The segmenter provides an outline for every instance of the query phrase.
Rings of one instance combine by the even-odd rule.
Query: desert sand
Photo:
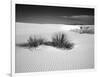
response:
[[[26,23],[22,23],[16,22],[16,44],[26,42],[29,37],[29,36],[33,36],[35,35],[40,36],[46,39],[47,40],[51,40],[52,35],[56,32],[63,32],[67,35],[69,40],[75,44],[73,48],[74,49],[68,50],[64,50],[56,48],[50,46],[46,46],[42,45],[35,49],[34,48],[30,49],[19,47],[16,46],[15,55],[15,71],[16,73],[33,72],[48,71],[52,71],[61,70],[59,71],[66,70],[83,69],[89,69],[94,67],[94,34],[81,34],[74,32],[68,30],[70,29],[64,29],[68,27],[63,28],[65,27],[63,26],[73,26],[74,28],[74,25],[70,25],[56,24],[46,24]],[[76,26],[75,28],[77,28]]]

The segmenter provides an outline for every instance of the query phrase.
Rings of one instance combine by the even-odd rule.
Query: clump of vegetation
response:
[[[67,39],[66,34],[62,33],[59,33],[55,34],[52,38],[52,45],[55,47],[65,49],[72,49],[74,44],[73,43],[69,43],[71,42]]]
[[[44,39],[40,38],[38,38],[35,36],[33,37],[35,38],[32,38],[31,35],[27,41],[27,43],[19,44],[17,45],[21,47],[24,47],[33,48],[31,47],[36,48],[44,43]]]
[[[70,31],[76,32],[82,34],[94,34],[94,26],[90,25],[92,26],[80,26],[80,29],[74,29]]]
[[[80,33],[82,34],[83,33],[91,34],[94,34],[94,30],[92,29],[86,29],[84,31],[83,29]]]
[[[33,37],[35,38],[29,37],[28,43],[30,47],[38,47],[38,46],[43,44],[44,40],[45,39],[40,38],[36,38],[36,36]]]

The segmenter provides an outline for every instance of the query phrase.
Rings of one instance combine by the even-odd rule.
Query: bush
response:
[[[81,26],[80,29],[73,29],[70,31],[76,32],[81,34],[85,34],[83,33],[88,34],[94,34],[94,26],[90,25],[92,26]]]
[[[94,30],[92,29],[85,29],[87,30],[82,30],[81,34],[82,33],[93,34],[94,34]]]
[[[72,49],[74,44],[69,42],[69,41],[66,36],[66,34],[62,33],[59,33],[55,34],[52,38],[52,44],[54,47],[66,49]]]
[[[36,38],[36,36],[33,37],[35,38],[29,37],[28,43],[30,47],[38,47],[38,46],[43,44],[44,40],[45,39],[40,38]]]
[[[31,35],[27,41],[27,43],[19,44],[17,44],[17,46],[24,47],[32,48],[33,46],[34,48],[38,47],[38,46],[43,44],[44,40],[45,39],[40,38],[36,38],[36,36],[33,37],[35,38],[32,38]]]

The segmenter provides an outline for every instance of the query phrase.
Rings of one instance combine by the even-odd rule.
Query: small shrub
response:
[[[52,37],[52,44],[54,47],[66,49],[72,49],[73,47],[73,43],[70,43],[66,36],[66,34],[62,33],[56,33],[58,34],[54,34],[56,35]]]
[[[35,38],[29,37],[28,43],[30,47],[38,47],[38,46],[43,44],[44,40],[45,39],[40,38],[36,38],[36,36],[33,37]]]
[[[93,34],[94,34],[94,30],[92,29],[85,29],[84,31],[83,29],[81,33]]]
[[[27,41],[27,43],[19,44],[17,44],[17,46],[24,47],[32,48],[33,46],[34,48],[38,47],[38,46],[43,44],[44,40],[45,39],[40,38],[36,38],[36,36],[33,37],[35,38],[32,38],[31,35]]]

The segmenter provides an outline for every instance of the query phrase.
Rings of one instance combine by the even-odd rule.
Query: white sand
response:
[[[17,47],[16,46],[15,59],[15,71],[16,73],[29,72],[47,71],[63,70],[78,69],[86,69],[93,68],[94,66],[94,35],[92,34],[80,34],[64,30],[64,31],[60,28],[63,26],[66,26],[64,25],[48,24],[37,24],[21,23],[16,23],[16,43],[21,43],[26,42],[29,36],[32,35],[36,34],[40,35],[46,39],[50,40],[52,36],[53,33],[56,32],[62,31],[66,33],[66,34],[71,41],[75,43],[75,47],[71,50],[63,50],[48,46],[40,46],[39,48],[35,49],[31,49],[31,50],[23,48]]]

